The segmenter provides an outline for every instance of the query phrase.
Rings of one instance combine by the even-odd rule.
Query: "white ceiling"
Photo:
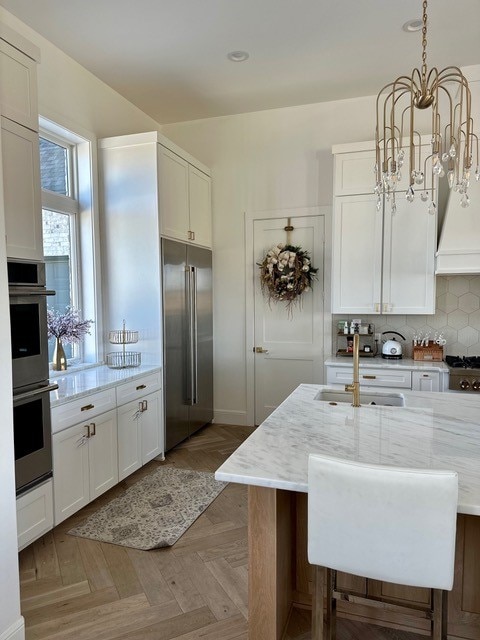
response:
[[[2,6],[45,37],[160,123],[166,123],[375,94],[398,75],[407,74],[421,63],[421,33],[406,33],[400,28],[408,20],[421,17],[421,0],[0,0]],[[431,0],[429,7],[428,62],[438,67],[480,64],[480,0]],[[232,50],[248,50],[251,59],[242,63],[229,62],[225,55]]]

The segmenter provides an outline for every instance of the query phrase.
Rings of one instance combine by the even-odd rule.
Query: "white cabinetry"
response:
[[[154,458],[164,453],[164,432],[161,388],[161,378],[159,373],[117,387],[117,405],[119,480],[123,479]]]
[[[198,169],[182,157],[163,145],[159,145],[158,151],[159,155],[159,202],[161,235],[166,237],[207,247],[212,246],[210,178],[206,173]]]
[[[12,46],[0,37],[0,113],[7,118],[33,130],[38,132],[38,120],[36,60],[26,55],[16,47]]]
[[[411,389],[412,379],[412,375],[411,371],[405,370],[390,370],[382,368],[365,368],[360,366],[360,371],[359,373],[361,386],[384,387]],[[352,367],[343,367],[327,366],[327,384],[344,385],[353,383],[353,364]]]
[[[38,139],[38,118],[36,84],[36,62],[31,56],[38,55],[36,48],[28,45],[30,55],[26,55],[18,49],[27,42],[18,37],[20,42],[13,46],[0,38],[0,107],[2,134],[2,156],[7,257],[39,260],[43,258],[41,211],[41,198]]]
[[[441,378],[441,374],[438,372],[426,372],[412,371],[412,390],[417,391],[442,391]]]
[[[13,258],[22,258],[34,260],[41,260],[43,256],[41,209],[40,171],[38,139],[38,134],[7,119],[2,117],[1,121],[2,133],[2,155],[7,256]]]
[[[118,483],[117,428],[115,405],[115,390],[111,389],[53,408],[52,417],[53,436],[52,441],[53,455],[54,499],[55,524],[58,524],[97,497]],[[103,412],[105,406],[111,410]],[[83,414],[85,419],[79,421]]]
[[[407,362],[401,366],[393,364],[361,364],[359,373],[361,388],[376,387],[383,387],[403,389],[410,389],[414,391],[426,391],[439,392],[448,387],[448,372],[447,367],[440,363],[437,371],[433,365],[431,370],[421,365],[416,365],[414,361]],[[347,384],[351,384],[353,379],[353,364],[338,363],[337,359],[333,358],[326,361],[326,384],[333,385],[338,388],[342,388]]]
[[[397,194],[397,211],[393,214],[389,202],[383,201],[379,210],[376,197],[371,194],[373,181],[374,153],[370,150],[349,151],[343,146],[334,148],[335,158],[335,195],[333,222],[332,309],[333,313],[351,314],[358,313],[431,314],[435,312],[435,283],[434,268],[436,233],[436,217],[427,213],[427,205],[418,198],[412,203],[407,202],[401,189]]]
[[[45,533],[53,528],[53,503],[52,480],[50,479],[19,497],[16,502],[17,520],[17,527],[18,549],[22,549]]]

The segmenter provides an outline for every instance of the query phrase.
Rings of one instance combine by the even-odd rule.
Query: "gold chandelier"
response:
[[[473,121],[471,115],[471,93],[466,79],[459,68],[454,66],[448,67],[439,72],[437,68],[427,69],[427,0],[423,0],[422,52],[422,69],[415,68],[410,76],[401,76],[381,89],[377,97],[376,108],[376,179],[375,192],[378,196],[377,209],[382,207],[382,193],[391,201],[392,213],[396,211],[395,195],[401,178],[402,165],[407,162],[409,180],[405,198],[412,203],[418,190],[423,201],[430,201],[428,210],[432,215],[436,213],[435,194],[439,178],[447,174],[449,187],[460,194],[462,207],[468,207],[470,201],[468,193],[473,162],[473,150],[476,155],[475,179],[480,180],[478,138],[473,132]],[[431,151],[425,153],[420,134],[416,128],[415,121],[416,110],[431,109]],[[439,110],[440,103],[445,107],[448,120],[443,127]]]

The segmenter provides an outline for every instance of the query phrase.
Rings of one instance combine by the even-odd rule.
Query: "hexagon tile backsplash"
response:
[[[405,336],[407,342],[403,343],[405,357],[412,357],[412,346],[413,336],[421,330],[424,334],[429,331],[433,338],[435,332],[442,333],[447,342],[444,351],[445,355],[480,355],[480,275],[470,276],[437,276],[436,289],[436,315],[379,315],[363,316],[362,321],[375,324],[375,332],[394,330]],[[344,316],[333,315],[334,328]],[[335,351],[335,343],[332,350]]]

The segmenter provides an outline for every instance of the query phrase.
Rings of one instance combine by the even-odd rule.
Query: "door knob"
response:
[[[254,352],[257,353],[268,353],[268,350],[263,348],[264,347],[254,347]]]

